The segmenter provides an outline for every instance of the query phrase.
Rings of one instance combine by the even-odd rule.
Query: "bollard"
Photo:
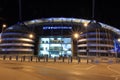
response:
[[[56,57],[54,57],[54,62],[56,62]]]
[[[18,56],[16,56],[16,61],[18,61]]]
[[[38,56],[36,56],[36,63],[38,59]]]
[[[21,63],[22,61],[22,55],[21,57]]]
[[[26,57],[24,56],[23,56],[23,60],[24,62]]]
[[[62,58],[62,62],[64,62],[64,55]]]
[[[9,56],[9,60],[13,59],[12,58],[12,56]]]
[[[78,57],[78,64],[79,64],[81,60],[80,61],[80,57]]]
[[[33,56],[30,56],[30,61],[34,60],[33,59]]]
[[[40,63],[40,57],[39,55],[38,60]]]
[[[45,61],[45,55],[44,57],[44,63]]]
[[[46,62],[48,62],[48,56],[46,56]]]
[[[89,63],[89,59],[87,57],[87,65]]]
[[[71,56],[70,59],[71,64],[73,60]]]
[[[69,63],[69,56],[68,58],[68,65]]]
[[[3,57],[3,60],[7,59],[6,58],[5,54]]]

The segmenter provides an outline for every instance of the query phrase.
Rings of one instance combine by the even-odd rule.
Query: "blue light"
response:
[[[67,29],[71,30],[73,28],[70,26],[43,26],[43,30],[51,30],[49,29],[54,30],[52,29],[56,30],[59,29],[63,29],[67,30]]]

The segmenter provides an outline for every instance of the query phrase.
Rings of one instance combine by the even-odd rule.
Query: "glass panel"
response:
[[[67,38],[55,37],[49,37],[51,38],[47,37],[49,38],[40,38],[39,51],[39,56],[42,56],[47,55],[52,58],[55,57],[65,56],[68,57],[69,55],[73,55],[72,54],[71,46],[72,48],[71,44],[72,46],[71,38]]]
[[[71,43],[71,38],[62,38],[62,43]]]
[[[48,44],[49,42],[49,38],[41,38],[40,43],[44,44]]]
[[[57,44],[61,43],[61,38],[50,38],[50,43],[56,43]]]
[[[63,49],[62,54],[63,56],[67,56],[72,55],[71,44],[62,44]]]
[[[41,44],[39,50],[40,50],[40,54],[47,55],[49,55],[49,44]]]

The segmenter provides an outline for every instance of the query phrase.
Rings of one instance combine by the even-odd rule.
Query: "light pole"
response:
[[[87,64],[88,62],[88,55],[89,57],[88,53],[89,55],[88,43],[88,23],[86,22],[82,25],[84,25],[86,34],[86,50],[87,60]]]
[[[2,26],[2,30],[0,36],[0,43],[2,40],[2,34],[4,30],[5,27],[6,29],[6,24],[3,24]]]
[[[87,58],[88,56],[88,50],[89,52],[88,45],[88,28],[87,30],[88,26],[88,23],[86,22],[82,25],[85,27],[86,35],[86,48]]]
[[[77,54],[78,57],[78,48],[77,46],[78,44],[77,45],[78,41],[77,41],[79,37],[79,33],[77,32],[76,31],[73,35],[73,36],[75,39],[76,45],[75,43],[76,47],[75,45]]]
[[[31,33],[29,34],[28,35],[29,39],[33,40],[35,36],[33,35],[35,34]],[[32,57],[34,53],[32,50],[31,60],[32,58]],[[33,49],[33,47],[30,48]],[[33,43],[32,42],[32,44],[33,44]]]

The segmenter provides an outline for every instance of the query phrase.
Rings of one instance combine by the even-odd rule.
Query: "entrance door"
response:
[[[71,56],[72,54],[72,48],[71,50],[72,46],[72,42],[70,37],[52,36],[53,37],[50,36],[48,37],[40,37],[39,41],[39,45],[38,48],[39,46],[39,51],[38,55],[40,56],[44,56],[47,55],[52,58],[54,57],[67,56]]]

